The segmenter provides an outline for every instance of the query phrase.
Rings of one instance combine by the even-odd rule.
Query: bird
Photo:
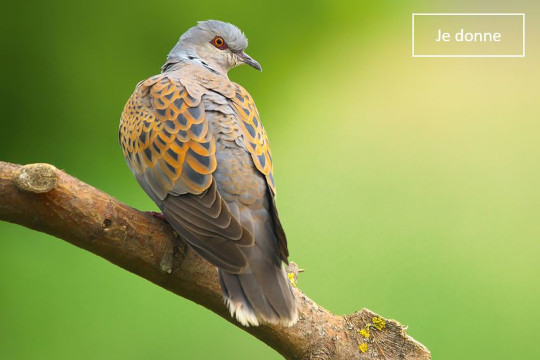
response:
[[[287,239],[278,215],[275,200],[276,191],[273,173],[273,162],[267,135],[252,97],[243,87],[229,80],[228,71],[244,63],[262,72],[260,64],[245,52],[248,42],[244,33],[236,25],[216,20],[205,20],[183,33],[168,55],[160,73],[138,83],[122,112],[119,130],[119,140],[127,163],[140,186],[160,209],[163,216],[187,244],[192,249],[217,268],[222,295],[232,317],[244,326],[256,326],[265,323],[293,326],[298,320],[297,302],[283,264],[288,264]]]

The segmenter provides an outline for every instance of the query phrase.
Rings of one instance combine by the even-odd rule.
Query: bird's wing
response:
[[[253,235],[241,226],[239,222],[231,213],[227,205],[220,195],[212,175],[217,165],[215,153],[216,145],[206,118],[200,92],[194,91],[189,93],[179,80],[165,74],[160,74],[140,83],[126,105],[122,114],[120,129],[120,141],[128,164],[141,186],[162,210],[166,218],[186,241],[211,263],[232,273],[239,273],[248,264],[240,248],[254,243]]]
[[[236,84],[234,92],[230,98],[233,107],[238,116],[243,132],[245,145],[251,156],[256,167],[266,178],[269,187],[274,197],[276,192],[273,174],[273,165],[271,152],[266,132],[261,122],[257,109],[253,100],[249,93],[243,88]]]
[[[287,240],[279,218],[275,202],[275,197],[276,191],[273,174],[273,164],[269,142],[266,132],[260,120],[259,114],[252,97],[244,88],[235,83],[234,91],[228,96],[235,111],[239,119],[243,131],[244,141],[246,148],[250,154],[256,167],[265,177],[270,193],[270,209],[274,223],[274,231],[278,241],[280,257],[284,262],[288,263],[288,255]]]

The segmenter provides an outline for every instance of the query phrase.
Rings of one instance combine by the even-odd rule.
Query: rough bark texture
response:
[[[203,306],[261,340],[274,349],[287,359],[430,359],[431,355],[426,347],[406,335],[404,326],[394,320],[385,319],[367,309],[345,316],[334,315],[311,300],[299,290],[295,290],[299,305],[300,321],[295,325],[288,328],[272,325],[245,328],[231,318],[222,300],[216,269],[188,248],[165,221],[127,206],[108,195],[47,164],[34,164],[23,166],[0,162],[0,219],[50,234],[96,254],[119,266],[179,295]]]

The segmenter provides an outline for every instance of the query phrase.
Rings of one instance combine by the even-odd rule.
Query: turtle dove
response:
[[[245,326],[258,325],[262,322],[277,323],[289,326],[298,320],[295,298],[283,266],[288,258],[287,241],[274,203],[275,187],[272,171],[272,159],[267,137],[253,100],[244,88],[228,79],[227,71],[241,64],[247,64],[261,71],[260,65],[244,52],[248,42],[245,36],[235,25],[213,20],[200,22],[183,34],[169,54],[160,74],[140,82],[125,106],[121,117],[119,138],[125,158],[138,183],[160,208],[165,218],[187,243],[198,253],[217,268],[223,296],[232,316]]]

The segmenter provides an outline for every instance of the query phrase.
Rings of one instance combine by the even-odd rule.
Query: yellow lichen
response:
[[[386,325],[384,320],[383,320],[379,317],[374,317],[373,316],[372,321],[373,326],[379,330],[380,330],[384,329]]]
[[[294,273],[288,273],[288,277],[290,282],[293,287],[297,287],[297,282],[295,281],[295,277]]]
[[[359,330],[359,334],[363,337],[365,338],[369,338],[370,334],[369,329],[367,326],[366,328]]]
[[[366,352],[368,348],[368,344],[367,343],[363,343],[359,345],[359,350],[363,353],[365,353]]]

